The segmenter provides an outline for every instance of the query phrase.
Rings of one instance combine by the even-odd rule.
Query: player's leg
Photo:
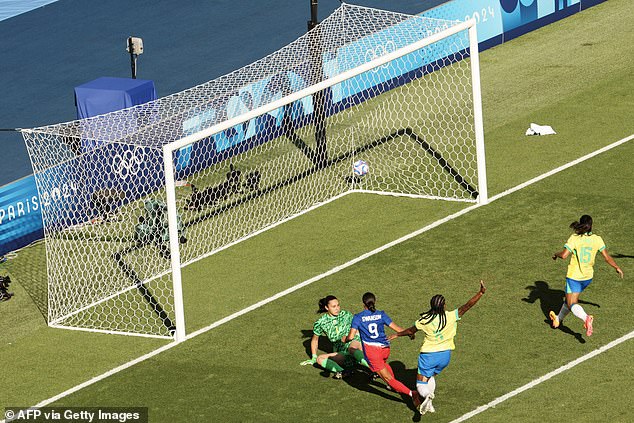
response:
[[[319,355],[317,358],[317,362],[321,367],[334,373],[340,373],[344,371],[343,365],[345,358],[343,354],[335,352],[336,353],[330,353]]]
[[[435,390],[436,384],[434,376],[440,373],[449,364],[451,356],[451,350],[429,353],[423,353],[419,354],[419,358],[417,380],[417,389],[422,399],[424,398],[419,408],[419,412],[422,414],[435,411],[431,402],[435,396]]]
[[[579,281],[575,281],[567,278],[566,301],[568,307],[573,314],[584,322],[584,327],[586,330],[586,335],[591,336],[593,332],[593,316],[587,314],[583,308],[578,302],[579,295],[593,280]]]
[[[348,343],[348,352],[354,359],[358,363],[366,367],[370,367],[365,357],[363,352],[361,342],[354,340]]]
[[[385,382],[389,386],[395,391],[413,398],[416,405],[418,402],[418,397],[414,398],[412,391],[394,377],[394,374],[391,368],[387,362],[390,352],[390,347],[385,348],[379,346],[365,345],[364,352],[371,370],[379,375]]]

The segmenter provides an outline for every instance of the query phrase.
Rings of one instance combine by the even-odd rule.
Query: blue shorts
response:
[[[583,292],[583,290],[589,286],[592,281],[592,279],[581,281],[576,280],[568,278],[566,278],[566,285],[565,292],[569,294],[570,293],[579,293]]]
[[[440,373],[450,362],[451,354],[451,350],[447,350],[443,351],[426,353],[420,353],[418,361],[418,373],[428,378]],[[417,383],[424,383],[421,381],[417,381]]]

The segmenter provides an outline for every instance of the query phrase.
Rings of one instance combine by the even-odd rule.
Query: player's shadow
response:
[[[383,380],[379,378],[374,379],[370,370],[357,364],[351,375],[342,380],[349,385],[359,390],[377,395],[388,400],[398,402],[404,402],[411,410],[415,411],[414,421],[420,421],[420,416],[417,411],[413,406],[412,401],[409,397],[388,390],[387,386]],[[404,364],[399,361],[394,361],[390,363],[396,378],[411,389],[416,389],[416,377],[417,369],[406,369]],[[313,330],[302,330],[303,343],[307,356],[311,357],[311,351],[310,347],[313,334]],[[332,343],[325,337],[321,336],[319,338],[318,351],[332,352]],[[321,370],[321,376],[326,377],[333,377],[332,373],[316,364],[313,366]],[[415,419],[417,414],[418,420]]]
[[[353,374],[343,380],[349,385],[361,391],[373,394],[390,401],[401,402],[414,412],[413,421],[420,421],[420,415],[413,405],[412,399],[408,396],[392,391],[384,381],[380,378],[373,378],[370,369],[357,367]],[[416,389],[416,369],[406,369],[405,365],[399,361],[393,361],[389,363],[394,372],[395,378],[411,389]]]
[[[551,289],[546,281],[536,281],[534,285],[525,287],[529,292],[526,298],[522,298],[522,301],[532,304],[539,300],[541,310],[545,318],[544,322],[550,326],[550,322],[549,313],[551,310],[558,313],[565,298],[565,291],[558,289]],[[565,333],[575,337],[581,344],[586,342],[581,333],[577,333],[562,323],[558,329]],[[578,303],[592,306],[600,308],[600,304],[590,302],[582,300],[578,300]]]

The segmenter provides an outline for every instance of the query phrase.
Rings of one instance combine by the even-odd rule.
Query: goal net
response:
[[[180,270],[187,265],[307,211],[354,191],[464,202],[487,202],[475,22],[444,21],[344,4],[310,32],[275,53],[220,78],[159,100],[97,117],[22,131],[34,169],[44,221],[49,285],[48,324],[66,328],[182,339],[185,333]]]

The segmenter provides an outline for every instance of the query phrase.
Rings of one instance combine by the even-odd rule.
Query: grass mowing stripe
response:
[[[343,264],[274,295],[217,321],[206,327],[191,333],[185,339],[190,339],[206,332],[297,290],[338,272],[370,257],[443,224],[480,207],[480,204],[476,204],[437,221],[409,234],[375,249]],[[115,374],[179,345],[179,343],[171,343],[142,356],[123,364],[104,373],[37,404],[32,407],[43,407]],[[490,202],[497,200],[589,159],[619,146],[633,139],[634,134],[629,136],[568,163],[525,182],[490,198]],[[560,372],[577,364],[585,357],[584,361],[612,347],[612,343],[616,342],[623,338],[634,336],[633,332],[560,368]],[[547,378],[552,372],[542,377]],[[0,420],[0,423],[5,423],[5,420]]]
[[[451,423],[459,423],[467,420],[515,396],[572,368],[583,362],[588,360],[630,339],[634,338],[634,331],[633,331],[597,349],[562,366],[555,370],[532,381],[504,395],[499,397],[488,403],[450,422]]]

